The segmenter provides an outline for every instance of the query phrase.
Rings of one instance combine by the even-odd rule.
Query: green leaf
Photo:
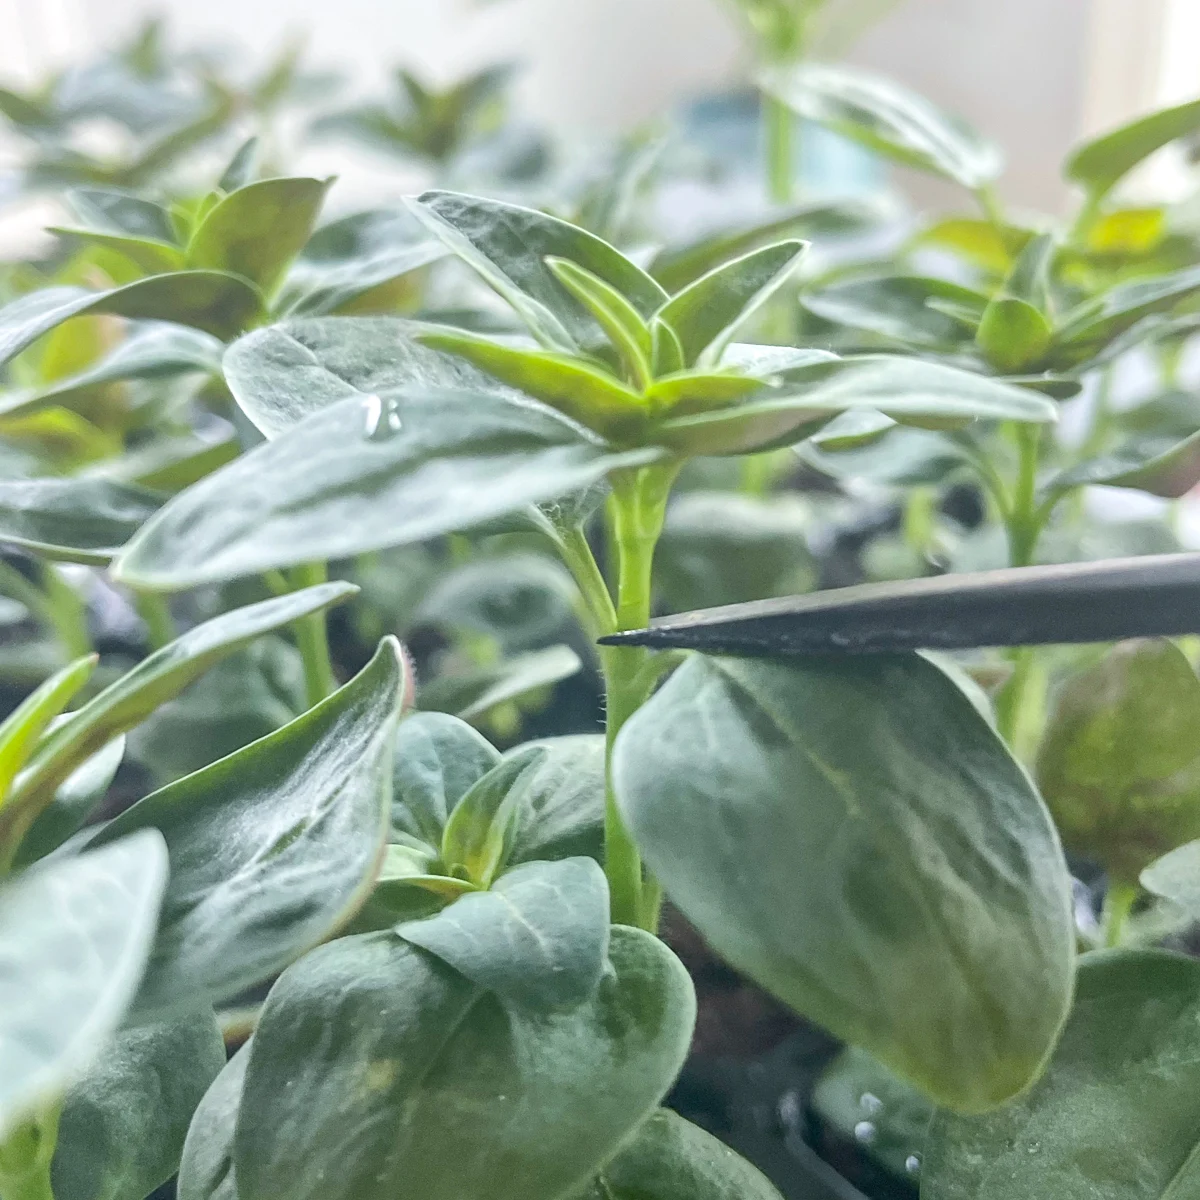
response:
[[[268,997],[253,1043],[236,1137],[236,1176],[240,1200],[394,1200],[397,1186],[424,1200],[452,1200],[485,1195],[494,1200],[553,1200],[580,1187],[655,1107],[683,1062],[693,1025],[694,1001],[687,973],[660,941],[640,931],[616,927],[610,945],[611,968],[592,999],[564,1013],[526,1015],[475,986],[449,967],[390,933],[348,938],[319,949],[284,974]]]
[[[893,430],[880,439],[849,448],[826,449],[819,435],[794,448],[804,462],[834,479],[843,480],[861,479],[888,486],[900,487],[940,483],[952,472],[959,470],[969,461],[962,448],[946,435],[931,431],[901,427]],[[835,423],[831,422],[825,429],[832,429]]]
[[[1200,292],[1200,267],[1193,267],[1152,278],[1119,284],[1097,299],[1086,303],[1067,313],[1055,337],[1057,356],[1069,364],[1080,362],[1097,353],[1108,343],[1146,317],[1173,309],[1176,305]]]
[[[53,225],[46,228],[50,232],[84,245],[91,244],[124,256],[143,274],[153,275],[184,270],[188,265],[184,252],[175,244],[121,234],[66,226]]]
[[[462,358],[504,383],[544,403],[600,433],[615,437],[635,433],[646,422],[647,409],[642,397],[609,374],[581,359],[562,354],[507,345],[470,334],[449,330],[432,330],[417,335],[421,344]]]
[[[1161,110],[1135,120],[1078,147],[1067,160],[1064,169],[1066,177],[1086,190],[1097,199],[1102,198],[1130,171],[1153,153],[1171,142],[1188,136],[1200,129],[1200,99]]]
[[[1062,493],[1080,486],[1099,485],[1134,489],[1165,498],[1177,499],[1184,496],[1200,483],[1200,432],[1178,441],[1160,438],[1136,438],[1112,452],[1083,462],[1052,479],[1048,491]]]
[[[532,743],[545,753],[523,778],[508,860],[509,864],[583,856],[602,858],[605,799],[604,742],[603,735],[577,735],[544,739]]]
[[[653,375],[657,377],[668,376],[680,372],[684,369],[684,352],[678,336],[666,322],[656,317],[650,323],[652,344],[651,367]]]
[[[188,262],[194,267],[230,273],[251,281],[264,294],[270,296],[312,233],[331,180],[300,178],[279,178],[253,182],[224,197],[211,209],[192,234],[187,249]]]
[[[113,382],[135,379],[157,379],[193,372],[216,374],[220,365],[221,343],[209,335],[194,329],[155,322],[138,328],[100,359],[79,372],[58,378],[43,386],[12,392],[0,400],[0,417],[28,415],[52,406],[63,406],[87,416],[96,398],[96,389]]]
[[[11,543],[47,559],[105,566],[164,501],[161,494],[101,478],[69,477],[0,482],[0,541]]]
[[[858,233],[879,223],[887,214],[885,207],[869,198],[865,200],[847,200],[800,205],[771,216],[760,222],[709,233],[687,244],[669,246],[656,254],[649,267],[650,272],[667,291],[674,294],[721,264],[783,238],[810,240],[831,238]]]
[[[203,1096],[226,1062],[220,1029],[210,1009],[168,1022],[121,1031],[65,1097],[51,1169],[51,1181],[55,1196],[67,1200],[142,1200],[175,1174],[191,1118]]]
[[[440,847],[447,819],[461,798],[500,761],[500,753],[468,724],[453,716],[440,713],[414,713],[402,721],[396,734],[393,771],[392,831],[394,835],[406,835],[422,839],[431,847]]]
[[[596,1178],[573,1200],[781,1200],[779,1193],[762,1173],[718,1139],[667,1109],[659,1109],[639,1127],[636,1133],[602,1169]]]
[[[388,638],[365,670],[339,691],[275,733],[143,799],[107,825],[91,845],[102,845],[139,829],[157,828],[166,841],[171,865],[157,939],[135,1006],[142,1015],[164,1012],[189,1004],[224,1002],[279,970],[325,939],[351,917],[370,890],[382,854],[390,807],[391,741],[399,714],[405,670],[398,644]]]
[[[351,597],[358,589],[346,583],[328,583],[234,610],[197,626],[148,657],[82,707],[43,740],[25,770],[18,777],[7,803],[0,810],[0,847],[14,847],[38,815],[52,802],[56,790],[79,766],[117,736],[141,722],[158,707],[175,696],[214,664],[258,637]]]
[[[1190,842],[1171,851],[1145,868],[1140,874],[1139,882],[1145,890],[1153,895],[1167,900],[1181,908],[1194,920],[1200,917],[1200,840]]]
[[[735,371],[716,370],[709,372],[698,369],[682,371],[657,378],[645,391],[645,401],[656,415],[667,413],[682,415],[729,407],[760,390],[762,382]]]
[[[977,419],[1046,422],[1057,419],[1057,407],[1035,392],[942,364],[901,356],[867,355],[838,360],[820,361],[780,372],[777,382],[741,405],[708,413],[666,420],[657,426],[654,439],[678,452],[697,455],[743,454],[793,444],[838,413],[866,409],[881,412],[901,423],[930,428],[953,428]]]
[[[261,311],[262,297],[248,282],[229,274],[197,269],[155,276],[107,291],[95,292],[75,287],[53,287],[30,293],[0,308],[0,362],[6,362],[43,335],[74,316],[108,314],[137,319],[170,321],[195,327],[219,337],[229,337],[241,331]]]
[[[535,744],[529,744],[505,757],[466,792],[450,814],[443,831],[440,848],[442,862],[451,874],[469,880],[478,887],[487,888],[507,861],[514,837],[520,799],[525,783],[524,777],[539,767],[546,751]]]
[[[175,590],[244,577],[272,568],[351,557],[364,552],[413,543],[467,528],[591,486],[616,468],[652,461],[655,450],[612,452],[600,439],[543,406],[488,393],[412,388],[384,403],[379,396],[343,400],[315,413],[283,435],[260,446],[171,499],[135,537],[115,563],[114,574],[131,585],[156,590]]]
[[[25,1115],[56,1098],[98,1055],[120,1023],[138,985],[153,939],[160,898],[166,881],[166,851],[158,834],[144,833],[103,849],[30,869],[0,889],[0,951],[6,964],[0,990],[0,1136]]]
[[[1142,869],[1166,852],[1200,836],[1200,682],[1184,654],[1167,639],[1121,642],[1097,665],[1070,678],[1060,691],[1037,758],[1037,779],[1068,848],[1101,864],[1122,883],[1134,883]]]
[[[415,335],[425,327],[396,318],[325,318],[289,321],[250,333],[233,344],[226,353],[223,365],[227,384],[242,410],[268,438],[276,437],[306,417],[343,399],[358,398],[365,403],[373,396],[383,397],[408,387],[442,387],[512,394],[484,373],[456,358],[422,345]]]
[[[976,342],[988,363],[999,372],[1012,373],[1033,368],[1041,361],[1052,342],[1053,328],[1049,319],[1037,308],[1023,300],[1008,296],[999,296],[990,303],[984,313],[976,335]]]
[[[161,706],[131,733],[132,758],[148,769],[159,784],[165,784],[200,769],[279,729],[306,709],[303,663],[298,650],[280,637],[269,636],[258,639],[238,653],[217,663],[178,697]]]
[[[469,892],[434,916],[396,925],[396,934],[442,959],[468,979],[514,1005],[538,1011],[577,1006],[595,995],[606,964],[609,940],[609,902],[607,882],[600,866],[590,858],[570,858],[552,863],[533,862],[503,874],[488,891]]]
[[[1088,954],[1080,965],[1074,1009],[1046,1073],[1033,1088],[1010,1105],[983,1118],[965,1119],[942,1113],[935,1119],[922,1172],[922,1196],[929,1200],[1084,1200],[1155,1200],[1193,1195],[1200,1182],[1197,1130],[1200,1126],[1200,1065],[1194,1052],[1200,1032],[1200,963],[1182,956],[1147,950]]]
[[[422,708],[434,711],[451,711],[464,720],[475,722],[485,720],[496,708],[543,692],[560,682],[577,674],[583,665],[579,657],[568,645],[554,645],[541,650],[528,652],[472,671],[444,675],[428,682],[419,691],[418,701]]]
[[[87,682],[95,669],[97,656],[90,655],[81,658],[54,674],[21,703],[0,725],[0,808],[4,805],[12,781],[33,752],[38,741],[46,729]]]
[[[759,249],[716,267],[670,299],[656,314],[678,335],[683,349],[685,366],[716,363],[739,326],[764,304],[788,281],[808,248],[807,242],[785,241]]]
[[[943,112],[925,98],[885,78],[861,70],[810,63],[797,67],[773,68],[759,75],[759,86],[801,116],[829,128],[890,159],[949,179],[975,191],[995,181],[1003,167],[1001,150],[957,119]]]
[[[852,279],[813,291],[802,291],[800,298],[804,307],[822,319],[885,337],[900,345],[936,349],[953,348],[970,337],[970,329],[963,322],[931,306],[931,301],[941,300],[962,306],[980,319],[988,303],[987,297],[972,289],[933,277],[906,275],[880,274]]]
[[[253,1042],[252,1038],[232,1056],[208,1089],[196,1109],[183,1146],[176,1189],[179,1200],[239,1200],[233,1164],[234,1139],[245,1075]]]
[[[88,227],[96,230],[169,244],[175,244],[174,230],[168,212],[159,205],[129,192],[114,189],[82,187],[68,190],[66,200],[81,221]]]
[[[652,278],[607,243],[578,227],[535,211],[494,200],[432,190],[410,203],[412,210],[427,227],[509,303],[544,347],[568,353],[603,344],[604,333],[590,313],[563,287],[545,261],[549,258],[565,259],[589,271],[622,294],[647,322],[669,297]]]
[[[811,1105],[816,1115],[848,1142],[858,1143],[863,1153],[900,1179],[911,1179],[918,1170],[934,1108],[928,1099],[898,1078],[864,1051],[851,1047],[843,1050],[818,1079],[811,1098]]]
[[[1049,815],[1022,769],[956,684],[932,663],[915,655],[794,663],[691,658],[626,725],[617,740],[612,778],[621,811],[665,891],[721,957],[840,1038],[862,1047],[950,1108],[975,1112],[1003,1103],[1037,1076],[1057,1036],[1070,1001],[1074,948],[1069,878]]]
[[[278,307],[292,316],[318,316],[339,312],[387,312],[397,308],[398,289],[388,286],[446,256],[447,250],[440,241],[429,237],[407,212],[381,209],[348,215],[319,228],[312,236],[288,272]]]
[[[29,865],[57,849],[80,829],[103,800],[123,759],[125,751],[125,737],[120,735],[79,767],[58,787],[51,803],[36,819],[20,844],[15,864],[18,868]]]
[[[593,316],[619,354],[633,382],[644,387],[652,377],[653,341],[649,326],[635,307],[616,289],[597,276],[567,259],[548,258],[546,264],[556,278]]]
[[[260,146],[260,138],[256,135],[246,139],[234,153],[217,182],[217,190],[226,193],[231,193],[244,187],[252,182],[257,171]]]

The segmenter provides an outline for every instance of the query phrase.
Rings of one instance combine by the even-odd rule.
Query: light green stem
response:
[[[333,693],[338,687],[330,656],[325,615],[323,611],[299,619],[294,626],[297,645],[302,658],[305,679],[307,704],[312,707]],[[292,583],[297,590],[327,581],[327,570],[324,564],[311,564],[292,569],[291,576]]]
[[[1036,488],[1040,446],[1040,429],[1036,426],[1020,425],[1015,428],[1019,453],[1018,477],[1012,496],[1011,505],[1005,517],[1009,546],[1010,565],[1017,568],[1032,565],[1047,511],[1038,505]],[[996,706],[998,730],[1012,748],[1016,749],[1021,729],[1021,716],[1033,671],[1033,649],[1021,646],[1012,653],[1013,673],[998,697]]]
[[[145,592],[137,592],[135,598],[137,610],[147,628],[149,643],[151,650],[160,649],[174,640],[177,635],[175,623],[167,598],[157,593]]]
[[[764,148],[768,195],[776,203],[785,204],[792,201],[795,181],[797,140],[795,118],[790,108],[772,95],[764,92],[761,98]]]
[[[640,853],[620,814],[612,784],[612,751],[621,728],[649,697],[656,683],[655,673],[645,670],[650,652],[636,647],[603,647],[600,659],[606,686],[606,778],[605,867],[609,882],[613,922],[655,929],[659,904],[657,889],[644,881]],[[671,485],[678,471],[678,464],[659,465],[620,472],[613,477],[613,491],[609,499],[612,537],[617,569],[616,627],[621,630],[642,628],[650,621],[653,556],[663,525]]]
[[[1128,920],[1137,897],[1137,888],[1133,885],[1111,882],[1104,900],[1102,927],[1103,943],[1105,947],[1116,947],[1121,945]]]

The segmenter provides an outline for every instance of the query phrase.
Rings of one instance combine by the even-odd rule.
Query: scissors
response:
[[[1069,564],[1005,569],[863,585],[703,610],[658,619],[645,629],[619,633],[601,639],[602,643],[749,656],[841,655],[1115,641],[1133,637],[1200,633],[1200,553],[1180,553]]]

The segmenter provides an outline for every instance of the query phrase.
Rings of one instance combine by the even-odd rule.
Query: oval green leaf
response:
[[[91,845],[102,845],[136,830],[156,828],[166,841],[171,867],[156,942],[135,1006],[141,1014],[159,1013],[191,1004],[224,1002],[288,965],[348,920],[369,891],[383,852],[390,798],[391,744],[403,695],[405,666],[398,644],[388,638],[369,665],[347,685],[279,731],[145,798],[107,825]]]
[[[105,566],[164,501],[164,496],[146,489],[99,478],[71,477],[0,482],[0,542],[9,542],[47,559]]]
[[[0,955],[7,966],[0,981],[0,1135],[37,1106],[53,1101],[97,1056],[120,1023],[137,988],[150,951],[167,870],[167,854],[159,834],[146,832],[99,850],[30,869],[0,889]]]
[[[1080,965],[1074,1009],[1046,1073],[1030,1091],[1006,1107],[979,1119],[960,1118],[943,1113],[935,1119],[922,1172],[921,1194],[927,1200],[1166,1200],[1194,1195],[1200,1186],[1200,1063],[1194,1050],[1200,1039],[1200,962],[1159,951],[1114,951],[1087,955]]]
[[[1156,639],[1121,642],[1099,664],[1070,678],[1060,690],[1037,757],[1037,779],[1069,850],[1102,864],[1115,879],[1126,884],[1135,884],[1142,869],[1167,852],[1200,836],[1200,680],[1185,656],[1171,641]]]
[[[623,728],[615,748],[614,785],[622,813],[664,889],[720,956],[839,1037],[863,1047],[946,1105],[965,1111],[987,1110],[1019,1092],[1039,1073],[1061,1026],[1070,1000],[1074,947],[1069,875],[1049,816],[1023,770],[954,682],[933,664],[916,655],[795,663],[692,658]]]
[[[68,1090],[59,1121],[57,1141],[51,1167],[51,1182],[55,1196],[63,1200],[142,1200],[175,1174],[193,1113],[226,1061],[221,1031],[210,1009],[164,1023],[124,1030],[112,1040],[82,1078]]]
[[[278,436],[311,414],[344,399],[384,396],[411,386],[493,391],[511,394],[488,375],[457,358],[422,345],[414,336],[425,327],[396,318],[332,318],[289,321],[250,333],[233,344],[226,353],[223,366],[227,384],[242,410],[269,439]]]
[[[346,938],[316,951],[283,975],[269,996],[253,1042],[236,1136],[236,1176],[240,1200],[394,1200],[398,1186],[424,1200],[452,1200],[485,1195],[494,1200],[554,1200],[579,1188],[656,1106],[682,1063],[692,1031],[695,1001],[686,972],[662,942],[638,930],[612,930],[611,965],[592,999],[567,1012],[530,1015],[509,1008],[435,958],[388,933]]]
[[[193,267],[229,273],[251,281],[264,295],[270,295],[311,235],[331,181],[305,178],[274,178],[250,183],[222,198],[207,214],[192,235],[187,248],[188,263]]]
[[[710,1134],[666,1108],[655,1112],[575,1200],[781,1200],[780,1194],[758,1169]]]
[[[592,858],[568,858],[555,863],[535,862],[519,866],[499,877],[489,890],[469,892],[432,917],[397,924],[396,934],[447,962],[468,979],[514,1005],[541,1012],[582,1004],[595,993],[606,965],[609,941],[609,893],[603,870]]]
[[[379,396],[345,399],[312,415],[284,435],[262,445],[173,498],[135,537],[115,563],[114,575],[135,587],[168,591],[240,578],[273,568],[352,557],[360,553],[413,543],[464,529],[588,487],[618,467],[643,463],[656,457],[655,450],[612,452],[599,438],[542,405],[488,393],[411,389],[385,403]]]

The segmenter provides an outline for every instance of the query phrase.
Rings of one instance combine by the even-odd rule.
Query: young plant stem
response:
[[[1021,424],[1015,428],[1019,455],[1018,476],[1005,519],[1009,545],[1009,560],[1012,567],[1024,567],[1033,564],[1039,539],[1048,512],[1038,504],[1036,487],[1041,433],[1037,426]],[[1022,713],[1033,672],[1033,649],[1021,646],[1012,653],[1013,673],[997,698],[996,706],[998,730],[1010,746],[1016,749],[1022,728]]]
[[[167,598],[157,593],[145,592],[138,592],[135,597],[136,608],[146,626],[150,648],[154,650],[160,649],[175,639],[177,632]]]
[[[337,690],[337,681],[332,665],[329,648],[325,614],[319,611],[295,622],[296,643],[302,658],[305,680],[307,702],[310,708]],[[291,573],[291,582],[296,590],[326,582],[327,570],[324,564],[310,564],[295,568]]]
[[[794,115],[788,106],[773,96],[764,92],[761,97],[763,138],[768,196],[773,202],[783,204],[790,202],[793,196],[796,165],[796,132]]]
[[[660,900],[656,889],[644,881],[640,853],[619,812],[612,784],[613,746],[622,727],[651,695],[658,676],[645,668],[650,655],[646,649],[630,647],[602,647],[600,659],[606,687],[606,775],[605,868],[610,890],[613,922],[655,930]],[[615,617],[617,630],[642,628],[650,621],[653,556],[663,525],[670,489],[679,467],[673,463],[620,471],[613,478],[609,506],[617,582]]]
[[[1104,900],[1102,919],[1102,934],[1104,946],[1110,948],[1121,945],[1128,920],[1137,897],[1137,886],[1116,882],[1111,882]]]

